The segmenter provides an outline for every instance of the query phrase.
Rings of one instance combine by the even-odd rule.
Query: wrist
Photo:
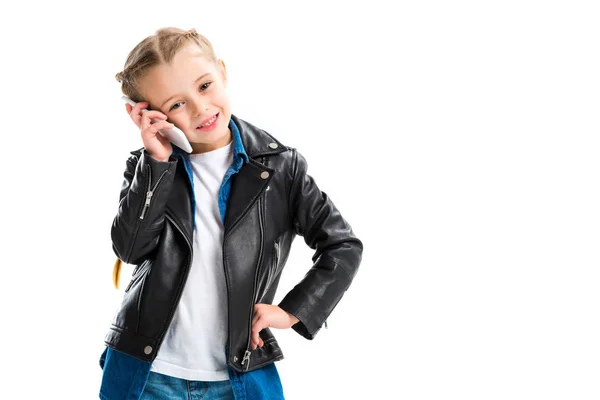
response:
[[[168,162],[170,157],[168,155],[166,158],[151,154],[152,153],[148,153],[149,156],[154,160],[158,162]]]
[[[295,323],[299,322],[299,319],[293,315],[289,313],[288,314],[290,317],[290,319],[292,323],[292,325],[297,324]]]

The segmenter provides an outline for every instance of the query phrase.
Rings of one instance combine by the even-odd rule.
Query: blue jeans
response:
[[[190,381],[165,375],[151,371],[145,387],[141,397],[141,400],[234,400],[234,395],[230,380],[220,381]]]

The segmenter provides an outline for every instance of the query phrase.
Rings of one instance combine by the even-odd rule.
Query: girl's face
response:
[[[226,91],[226,70],[223,61],[219,60],[217,65],[206,59],[197,46],[190,44],[179,50],[170,64],[164,64],[151,68],[147,74],[140,80],[140,91],[144,98],[149,104],[149,108],[160,111],[166,115],[169,121],[173,123],[184,132],[193,149],[193,153],[204,153],[225,146],[231,142],[231,133],[228,127],[231,115],[231,107]]]

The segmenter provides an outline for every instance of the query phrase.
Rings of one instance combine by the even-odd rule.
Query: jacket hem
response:
[[[156,348],[156,341],[128,330],[117,327],[113,325],[110,328],[106,336],[104,341],[107,346],[115,350],[129,355],[144,362],[152,362],[157,349]],[[149,349],[151,354],[144,354]]]

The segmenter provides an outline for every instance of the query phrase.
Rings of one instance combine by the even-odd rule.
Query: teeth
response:
[[[216,119],[217,116],[215,115],[214,117],[210,119],[207,123],[203,124],[202,127],[207,127],[213,123]]]

